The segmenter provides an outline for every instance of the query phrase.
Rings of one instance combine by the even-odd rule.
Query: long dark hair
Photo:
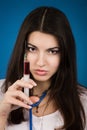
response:
[[[49,34],[52,34],[57,39],[61,49],[61,60],[60,65],[57,72],[53,75],[51,84],[50,89],[50,98],[51,96],[54,100],[63,117],[64,121],[64,125],[63,128],[67,130],[84,130],[85,115],[84,112],[82,105],[80,101],[80,95],[81,91],[79,91],[79,89],[77,85],[77,77],[76,62],[76,58],[75,43],[74,38],[72,33],[71,28],[67,19],[67,18],[64,13],[57,9],[52,7],[39,7],[30,13],[25,19],[23,23],[19,32],[15,46],[13,52],[8,68],[7,73],[6,80],[4,84],[5,86],[5,90],[6,92],[9,86],[9,82],[11,84],[15,82],[15,81],[23,76],[23,64],[24,50],[25,40],[27,40],[27,37],[31,32],[38,31]],[[24,120],[23,112],[23,108],[20,108],[16,110],[11,112],[9,116],[8,121],[13,123],[16,124],[17,124]]]

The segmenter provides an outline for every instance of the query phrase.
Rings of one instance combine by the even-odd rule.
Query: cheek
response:
[[[51,69],[52,70],[56,71],[57,70],[60,63],[60,56],[55,57],[57,56],[54,57],[50,57],[50,58],[46,56],[45,62],[47,67]],[[35,65],[37,60],[36,61],[36,56],[29,53],[28,55],[27,53],[27,59],[30,63],[30,65],[31,67]]]
[[[56,71],[57,70],[60,63],[60,58],[56,57],[58,58],[51,59],[50,64],[52,69]]]
[[[60,62],[60,61],[61,60],[57,59],[53,61],[51,65],[51,72],[54,73],[58,70]]]
[[[35,61],[35,56],[34,56],[29,53],[27,55],[27,60],[31,63]]]

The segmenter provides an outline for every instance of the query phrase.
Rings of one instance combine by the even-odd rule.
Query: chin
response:
[[[50,79],[45,79],[37,78],[33,78],[36,80],[42,82],[48,81]]]

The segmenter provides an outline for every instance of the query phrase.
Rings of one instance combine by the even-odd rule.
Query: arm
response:
[[[23,107],[27,109],[31,108],[32,107],[28,104],[34,103],[32,102],[36,102],[40,99],[35,96],[30,97],[30,99],[23,91],[22,93],[22,88],[29,88],[27,89],[34,87],[32,86],[36,86],[36,84],[33,80],[29,79],[29,81],[25,81],[22,79],[23,80],[18,80],[8,88],[8,89],[4,95],[2,100],[0,102],[0,130],[4,130],[7,122],[8,117],[10,112],[15,109],[14,105],[15,106]]]
[[[0,130],[5,130],[5,128],[7,121],[7,117],[2,117],[1,115],[0,120]]]
[[[0,121],[0,130],[5,130],[6,119],[2,119],[2,121]]]
[[[5,130],[6,122],[7,124],[7,119],[9,114],[10,108],[10,106],[5,105],[3,101],[4,100],[0,101],[0,130]],[[8,109],[3,109],[6,108]]]

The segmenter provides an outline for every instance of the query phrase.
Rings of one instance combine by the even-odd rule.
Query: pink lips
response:
[[[46,72],[48,71],[44,70],[37,69],[36,71],[35,69],[35,74],[42,76],[44,76],[48,73]]]

